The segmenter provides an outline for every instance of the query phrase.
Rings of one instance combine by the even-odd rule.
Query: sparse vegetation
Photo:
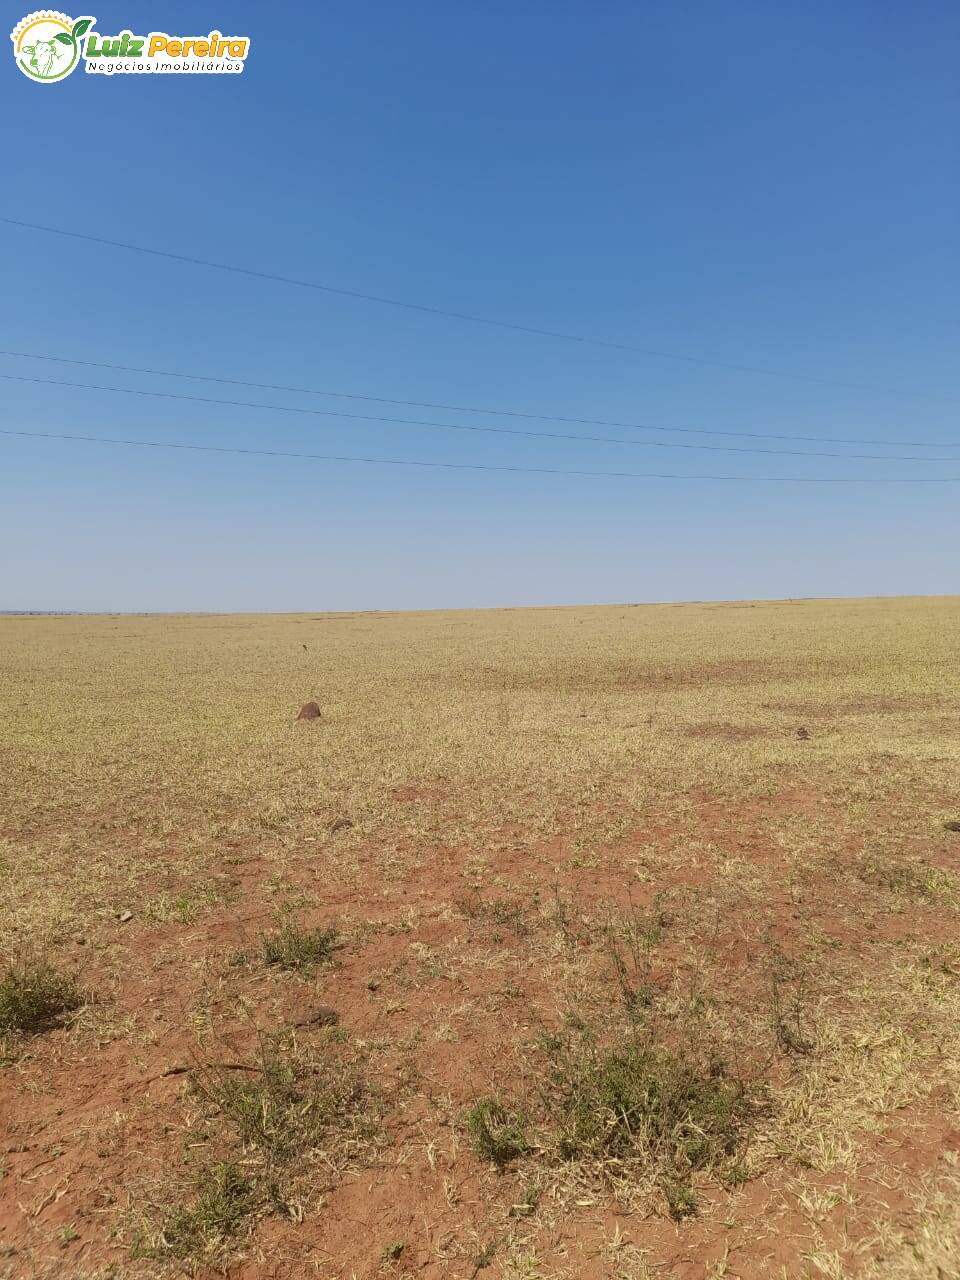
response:
[[[339,935],[336,926],[319,927],[306,931],[291,920],[287,920],[273,931],[264,935],[262,939],[262,955],[264,963],[288,970],[305,970],[330,960],[339,944]]]
[[[600,1045],[587,1025],[541,1038],[548,1065],[538,1088],[542,1138],[539,1149],[545,1158],[577,1163],[589,1175],[617,1184],[653,1177],[673,1217],[681,1218],[697,1212],[692,1180],[693,1175],[706,1171],[727,1186],[735,1185],[746,1177],[743,1161],[752,1126],[765,1107],[762,1089],[749,1087],[718,1057],[697,1046],[675,1053],[632,1031],[612,1045]],[[535,1149],[527,1137],[528,1122],[520,1110],[508,1107],[496,1097],[478,1099],[463,1118],[477,1155],[502,1169]]]
[[[180,893],[173,895],[162,893],[150,897],[144,904],[143,915],[145,919],[161,923],[173,921],[185,925],[194,923],[205,909],[216,903],[224,897],[223,890],[209,883],[191,886]]]
[[[603,929],[604,944],[612,962],[622,1002],[627,1013],[632,1018],[639,1018],[652,1001],[653,994],[650,982],[650,953],[662,940],[671,920],[658,894],[649,912],[643,914],[632,902],[627,913],[618,919],[607,919]]]
[[[497,927],[509,928],[516,936],[525,936],[531,929],[531,907],[521,901],[510,901],[494,898],[485,900],[475,888],[472,893],[458,898],[455,904],[459,912],[467,919]]]
[[[10,1032],[34,1033],[44,1031],[57,1024],[66,1015],[80,1007],[84,1001],[83,993],[75,979],[58,971],[45,961],[26,961],[16,965],[9,966],[0,978],[0,1034]]]
[[[307,1052],[291,1034],[259,1034],[255,1061],[251,1064],[215,1064],[197,1069],[193,1075],[194,1087],[218,1120],[234,1133],[244,1150],[258,1153],[268,1165],[319,1152],[333,1134],[343,1156],[376,1129],[374,1102],[361,1072],[333,1054],[328,1041],[321,1052]]]
[[[787,1054],[807,1056],[814,1052],[815,1044],[812,1034],[807,1025],[808,1011],[808,985],[807,976],[797,965],[792,965],[782,953],[775,951],[770,979],[771,1020],[777,1044]]]
[[[0,970],[0,1113],[8,1117],[0,1175],[1,1265],[42,1278],[130,1269],[120,1253],[144,1217],[145,1276],[257,1268],[268,1253],[279,1280],[298,1278],[307,1246],[331,1273],[440,1269],[468,1277],[480,1263],[509,1280],[601,1273],[632,1280],[666,1274],[682,1255],[712,1274],[767,1276],[774,1255],[788,1277],[917,1276],[951,1261],[953,1218],[939,1188],[949,1182],[960,1091],[960,999],[954,821],[960,741],[956,733],[957,602],[861,600],[401,615],[0,619],[0,938],[7,967]],[[322,732],[293,723],[298,705],[322,689]],[[23,954],[49,957],[40,986],[24,984]],[[896,1189],[895,1221],[878,1202],[878,1185]],[[651,1211],[676,1218],[676,1235],[648,1222]],[[362,1230],[368,1195],[381,1226]],[[23,1035],[62,1024],[69,1035]]]
[[[197,1178],[197,1198],[190,1204],[177,1206],[168,1213],[154,1232],[140,1236],[134,1248],[134,1256],[158,1259],[170,1258],[199,1264],[216,1265],[225,1247],[244,1229],[250,1226],[250,1217],[257,1209],[257,1197],[253,1183],[234,1161],[224,1161],[200,1172]]]
[[[868,858],[860,866],[860,876],[865,882],[913,899],[930,902],[960,903],[960,881],[952,874],[931,866],[880,858]]]
[[[379,1125],[379,1107],[359,1067],[335,1052],[336,1040],[328,1039],[311,1051],[299,1045],[293,1032],[258,1035],[254,1061],[199,1064],[192,1070],[188,1095],[200,1102],[202,1109],[190,1122],[191,1147],[210,1147],[225,1153],[223,1158],[194,1175],[195,1198],[168,1211],[154,1211],[152,1224],[139,1230],[133,1250],[140,1257],[187,1259],[194,1266],[215,1264],[235,1237],[252,1228],[252,1215],[278,1214],[295,1219],[303,1213],[296,1195],[309,1171],[321,1166],[327,1174],[346,1168],[366,1151]]]
[[[464,1124],[477,1154],[482,1159],[487,1160],[502,1169],[531,1150],[525,1134],[525,1121],[522,1113],[510,1110],[499,1098],[487,1097],[477,1100],[464,1114]]]
[[[589,1035],[558,1035],[547,1042],[550,1058],[548,1075],[540,1090],[544,1110],[552,1126],[554,1148],[562,1160],[585,1162],[602,1176],[619,1182],[637,1175],[638,1167],[653,1174],[675,1218],[695,1212],[696,1203],[690,1179],[696,1172],[707,1171],[728,1185],[742,1179],[742,1160],[753,1121],[761,1108],[758,1092],[750,1090],[721,1059],[694,1048],[674,1053],[633,1033],[612,1046],[602,1047]]]

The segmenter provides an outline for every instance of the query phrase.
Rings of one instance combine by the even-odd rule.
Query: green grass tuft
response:
[[[56,1025],[64,1015],[80,1007],[84,1002],[83,994],[74,978],[58,972],[45,962],[9,966],[0,981],[0,1032],[40,1032]]]
[[[264,935],[262,939],[262,954],[264,962],[269,965],[292,971],[302,971],[320,963],[328,962],[338,947],[338,932],[335,926],[321,927],[311,930],[304,930],[289,920],[272,933]]]
[[[521,1114],[509,1111],[499,1099],[487,1096],[476,1101],[464,1115],[463,1121],[478,1156],[493,1163],[500,1169],[531,1151],[525,1135],[525,1120]]]
[[[143,1241],[134,1249],[135,1256],[162,1259],[192,1260],[197,1263],[215,1261],[221,1253],[225,1244],[239,1233],[257,1207],[257,1199],[253,1182],[242,1172],[236,1162],[224,1161],[201,1173],[199,1191],[196,1201],[190,1205],[176,1207],[165,1219],[155,1239],[149,1242]]]
[[[741,1080],[731,1076],[722,1060],[672,1052],[630,1039],[612,1048],[600,1049],[587,1039],[577,1042],[561,1037],[553,1038],[551,1069],[541,1095],[553,1125],[557,1153],[564,1161],[586,1161],[619,1178],[629,1172],[631,1164],[653,1171],[675,1219],[697,1210],[690,1179],[695,1172],[709,1171],[725,1182],[739,1164],[757,1105]]]

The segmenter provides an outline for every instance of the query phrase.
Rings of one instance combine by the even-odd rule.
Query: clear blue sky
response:
[[[744,3],[372,3],[92,5],[98,28],[250,34],[247,69],[238,77],[71,77],[58,85],[35,86],[16,70],[7,44],[0,95],[7,136],[0,214],[435,306],[717,360],[869,385],[870,391],[740,372],[515,333],[145,257],[1,225],[4,348],[383,396],[720,430],[952,442],[957,464],[811,460],[489,436],[123,396],[0,380],[5,427],[306,451],[580,469],[806,475],[960,475],[960,363],[957,359],[960,11],[953,2]],[[315,610],[737,597],[958,592],[959,486],[723,484],[401,469],[181,453],[0,437],[0,609]],[[0,372],[335,408],[366,408],[282,393],[255,393],[1,357]],[[510,421],[411,411],[408,416],[509,425]]]

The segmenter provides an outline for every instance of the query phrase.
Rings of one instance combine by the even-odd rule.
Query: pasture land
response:
[[[400,1276],[569,1280],[802,1280],[939,1280],[960,1275],[960,838],[948,825],[960,819],[960,600],[937,598],[636,606],[403,614],[0,618],[0,1277],[72,1280],[228,1274],[238,1280]],[[309,698],[322,708],[318,721],[294,719]]]

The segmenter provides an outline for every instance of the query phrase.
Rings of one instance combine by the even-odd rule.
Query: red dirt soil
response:
[[[305,978],[230,965],[230,957],[273,923],[275,905],[266,886],[277,865],[263,848],[230,848],[230,902],[215,904],[193,924],[135,919],[63,941],[63,964],[73,963],[117,1023],[104,1039],[64,1028],[30,1039],[0,1077],[0,1278],[85,1280],[110,1265],[116,1278],[179,1274],[178,1267],[130,1260],[131,1220],[182,1163],[185,1074],[199,1053],[194,1011],[201,1005],[221,1048],[248,1054],[258,1031],[298,1024],[303,1040],[322,1033],[312,1014],[333,1008],[343,1029],[368,1047],[385,1114],[384,1140],[373,1166],[331,1180],[298,1222],[270,1215],[223,1273],[235,1280],[416,1275],[424,1280],[499,1274],[519,1184],[476,1159],[457,1120],[476,1095],[520,1085],[524,1068],[511,1049],[558,1023],[556,977],[530,961],[528,937],[456,907],[470,894],[471,875],[457,850],[425,848],[389,881],[363,849],[356,870],[333,871],[322,847],[306,844],[283,864],[286,882],[307,903],[297,915],[306,927],[336,919],[348,942],[333,964]],[[733,856],[760,872],[776,870],[781,852],[770,832],[784,814],[826,816],[828,800],[800,792],[739,804],[704,797],[691,827],[713,853],[693,860],[670,857],[678,831],[656,823],[598,854],[586,873],[560,840],[532,849],[519,844],[491,853],[478,900],[526,904],[525,922],[539,941],[551,900],[570,903],[570,925],[555,944],[559,963],[578,956],[599,972],[607,960],[579,916],[604,907],[647,909],[660,899],[693,907],[691,930],[657,948],[648,977],[657,992],[697,975],[696,953],[707,956],[713,991],[739,1002],[760,998],[762,954],[772,938],[785,956],[801,955],[811,927],[835,941],[851,964],[868,971],[885,939],[924,932],[931,944],[951,942],[956,919],[920,904],[912,918],[880,913],[861,884],[861,911],[851,918],[849,892],[837,878],[836,857],[757,903],[718,893],[717,867]],[[858,1243],[869,1257],[874,1220],[865,1205],[887,1214],[903,1213],[907,1197],[889,1186],[891,1167],[916,1176],[941,1170],[946,1152],[960,1150],[958,1129],[932,1098],[906,1115],[896,1114],[865,1140],[866,1156],[851,1183],[859,1210],[841,1204],[814,1230],[791,1189],[798,1171],[775,1163],[757,1180],[731,1193],[704,1184],[699,1217],[682,1222],[621,1212],[602,1189],[547,1206],[535,1242],[539,1276],[615,1277],[614,1235],[642,1250],[653,1273],[677,1280],[703,1280],[725,1257],[738,1280],[798,1279],[808,1274],[805,1250],[838,1248],[852,1268]],[[148,889],[164,889],[177,859],[171,848],[168,868],[158,868]],[[404,1248],[387,1267],[382,1251],[396,1241]],[[489,1270],[477,1267],[484,1245],[494,1246]],[[657,868],[653,879],[638,880],[637,866]],[[413,787],[397,790],[400,802],[419,798]]]

